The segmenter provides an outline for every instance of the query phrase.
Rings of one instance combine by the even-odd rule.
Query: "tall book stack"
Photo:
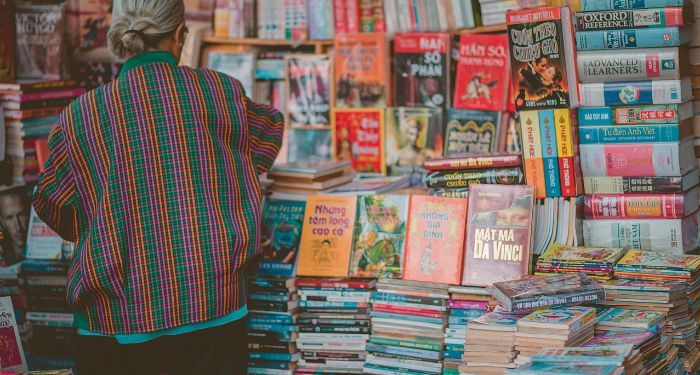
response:
[[[463,364],[459,366],[460,373],[504,374],[507,369],[513,369],[518,366],[514,363],[517,356],[515,348],[515,335],[517,328],[517,322],[524,316],[506,312],[498,306],[495,310],[469,322],[466,329],[466,342],[462,359]]]
[[[698,193],[694,188],[695,176],[690,174],[697,166],[693,150],[692,97],[688,56],[688,27],[693,21],[692,9],[675,0],[654,2],[656,8],[646,7],[646,2],[624,3],[593,0],[584,0],[575,19],[581,101],[579,116],[581,165],[585,181],[585,203],[584,240],[587,246],[629,247],[678,253],[690,252],[697,247],[698,227],[697,221]]]
[[[626,252],[627,248],[600,248],[578,247],[571,247],[555,243],[537,258],[535,276],[545,276],[562,273],[566,274],[582,272],[587,274],[591,278],[602,282],[608,280],[612,279],[614,266]]]
[[[76,82],[72,81],[41,81],[41,82],[22,84],[9,83],[5,84],[0,83],[0,100],[5,116],[5,126],[7,147],[6,152],[13,167],[13,183],[19,183],[36,181],[48,152],[47,140],[51,127],[58,121],[58,116],[75,97],[83,94],[85,90],[77,87]]]

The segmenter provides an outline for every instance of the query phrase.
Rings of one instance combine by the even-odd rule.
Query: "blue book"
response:
[[[626,125],[657,124],[676,124],[692,117],[693,115],[693,102],[687,102],[680,104],[652,105],[644,105],[613,107],[587,107],[578,109],[578,120],[579,126],[615,125],[613,124]]]
[[[253,321],[257,323],[266,324],[295,324],[295,318],[289,313],[285,313],[263,312],[257,311],[249,313],[248,317],[249,321]]]
[[[639,125],[627,126],[621,125],[591,126],[579,127],[579,132],[580,144],[622,143],[661,142],[678,142],[691,135],[692,135],[692,129],[689,124],[671,124]]]
[[[691,33],[689,28],[682,29],[677,27],[665,27],[661,28],[646,28],[632,29],[610,30],[580,31],[576,32],[576,42],[578,50],[601,50],[610,49],[635,48],[676,47],[688,43],[691,38]]]
[[[257,360],[248,360],[248,366],[250,367],[261,368],[274,369],[287,370],[291,370],[295,368],[290,367],[290,362],[273,361]]]
[[[264,207],[262,219],[262,238],[263,258],[260,263],[258,273],[262,275],[289,276],[294,276],[296,272],[296,257],[298,252],[305,207],[305,201],[267,200]]]
[[[648,81],[626,82],[613,82],[580,84],[581,107],[587,107],[619,106],[630,105],[673,104],[679,104],[692,99],[692,87],[690,77],[682,80],[668,80]]]
[[[449,317],[448,320],[448,322],[450,325],[455,324],[468,325],[469,321],[476,319],[477,318],[463,317]]]
[[[299,356],[298,354],[280,353],[255,352],[254,352],[248,352],[248,359],[255,359],[267,361],[280,361],[291,362],[296,360]]]
[[[251,293],[247,296],[250,300],[269,301],[286,302],[290,300],[289,294],[287,293],[281,295],[277,295],[264,293]]]
[[[446,344],[446,349],[447,351],[464,352],[464,345],[456,344]]]
[[[442,352],[404,347],[376,344],[369,341],[366,345],[366,350],[369,352],[378,352],[393,355],[406,356],[435,361],[441,360]]]
[[[449,324],[449,328],[458,329],[466,329],[468,328],[468,324]]]
[[[355,308],[365,307],[368,303],[352,302],[343,302],[321,301],[299,301],[299,308],[318,308],[341,309],[357,309]]]
[[[289,325],[267,324],[260,324],[248,322],[247,328],[251,330],[262,331],[266,331],[283,333],[290,332],[297,332],[300,328],[296,325]]]
[[[515,369],[508,369],[505,374],[514,375],[589,375],[593,374],[600,375],[612,375],[618,373],[618,366],[604,365],[567,364],[534,363],[530,363]]]
[[[451,310],[450,311],[450,317],[465,317],[476,318],[484,315],[488,312],[484,310],[470,309],[453,309]]]
[[[444,351],[443,352],[443,358],[460,359],[461,359],[462,356],[464,352],[462,351],[456,351],[446,350]]]
[[[580,4],[581,12],[606,10],[629,9],[660,8],[686,5],[685,0],[581,0]]]
[[[557,139],[554,115],[554,110],[540,110],[538,114],[539,116],[539,122],[542,154],[544,166],[546,191],[548,197],[557,197],[561,196],[561,187],[560,183],[558,157],[556,139]]]
[[[249,318],[249,322],[255,324],[274,324],[281,325],[290,324],[294,324],[293,319],[279,318]]]

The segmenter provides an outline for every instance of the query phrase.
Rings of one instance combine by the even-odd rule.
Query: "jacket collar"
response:
[[[150,64],[159,63],[166,63],[174,66],[178,65],[175,59],[170,52],[162,51],[150,51],[139,55],[134,56],[130,58],[124,63],[120,72],[120,75],[126,74],[129,71],[138,67]]]

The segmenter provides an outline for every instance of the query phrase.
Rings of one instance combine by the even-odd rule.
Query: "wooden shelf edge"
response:
[[[213,44],[245,45],[258,46],[281,46],[286,47],[309,46],[315,47],[316,46],[332,46],[334,42],[333,40],[306,40],[302,41],[284,40],[269,39],[249,38],[233,38],[209,36],[205,36],[202,40],[204,43]]]
[[[483,33],[487,33],[506,32],[506,24],[496,24],[498,25],[480,26],[473,28],[465,29],[461,29],[456,31],[457,34],[470,34]]]

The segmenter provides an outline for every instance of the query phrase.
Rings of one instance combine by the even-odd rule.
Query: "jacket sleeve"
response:
[[[59,235],[66,240],[74,242],[77,240],[77,213],[79,208],[74,177],[70,168],[67,145],[65,140],[63,123],[59,120],[50,133],[48,142],[49,148],[49,153],[44,170],[40,176],[33,196],[33,206],[38,216]]]
[[[246,114],[251,136],[251,150],[256,168],[259,175],[269,170],[278,154],[281,146],[284,129],[284,120],[282,115],[276,110],[264,105],[255,103],[247,97],[245,98]]]

